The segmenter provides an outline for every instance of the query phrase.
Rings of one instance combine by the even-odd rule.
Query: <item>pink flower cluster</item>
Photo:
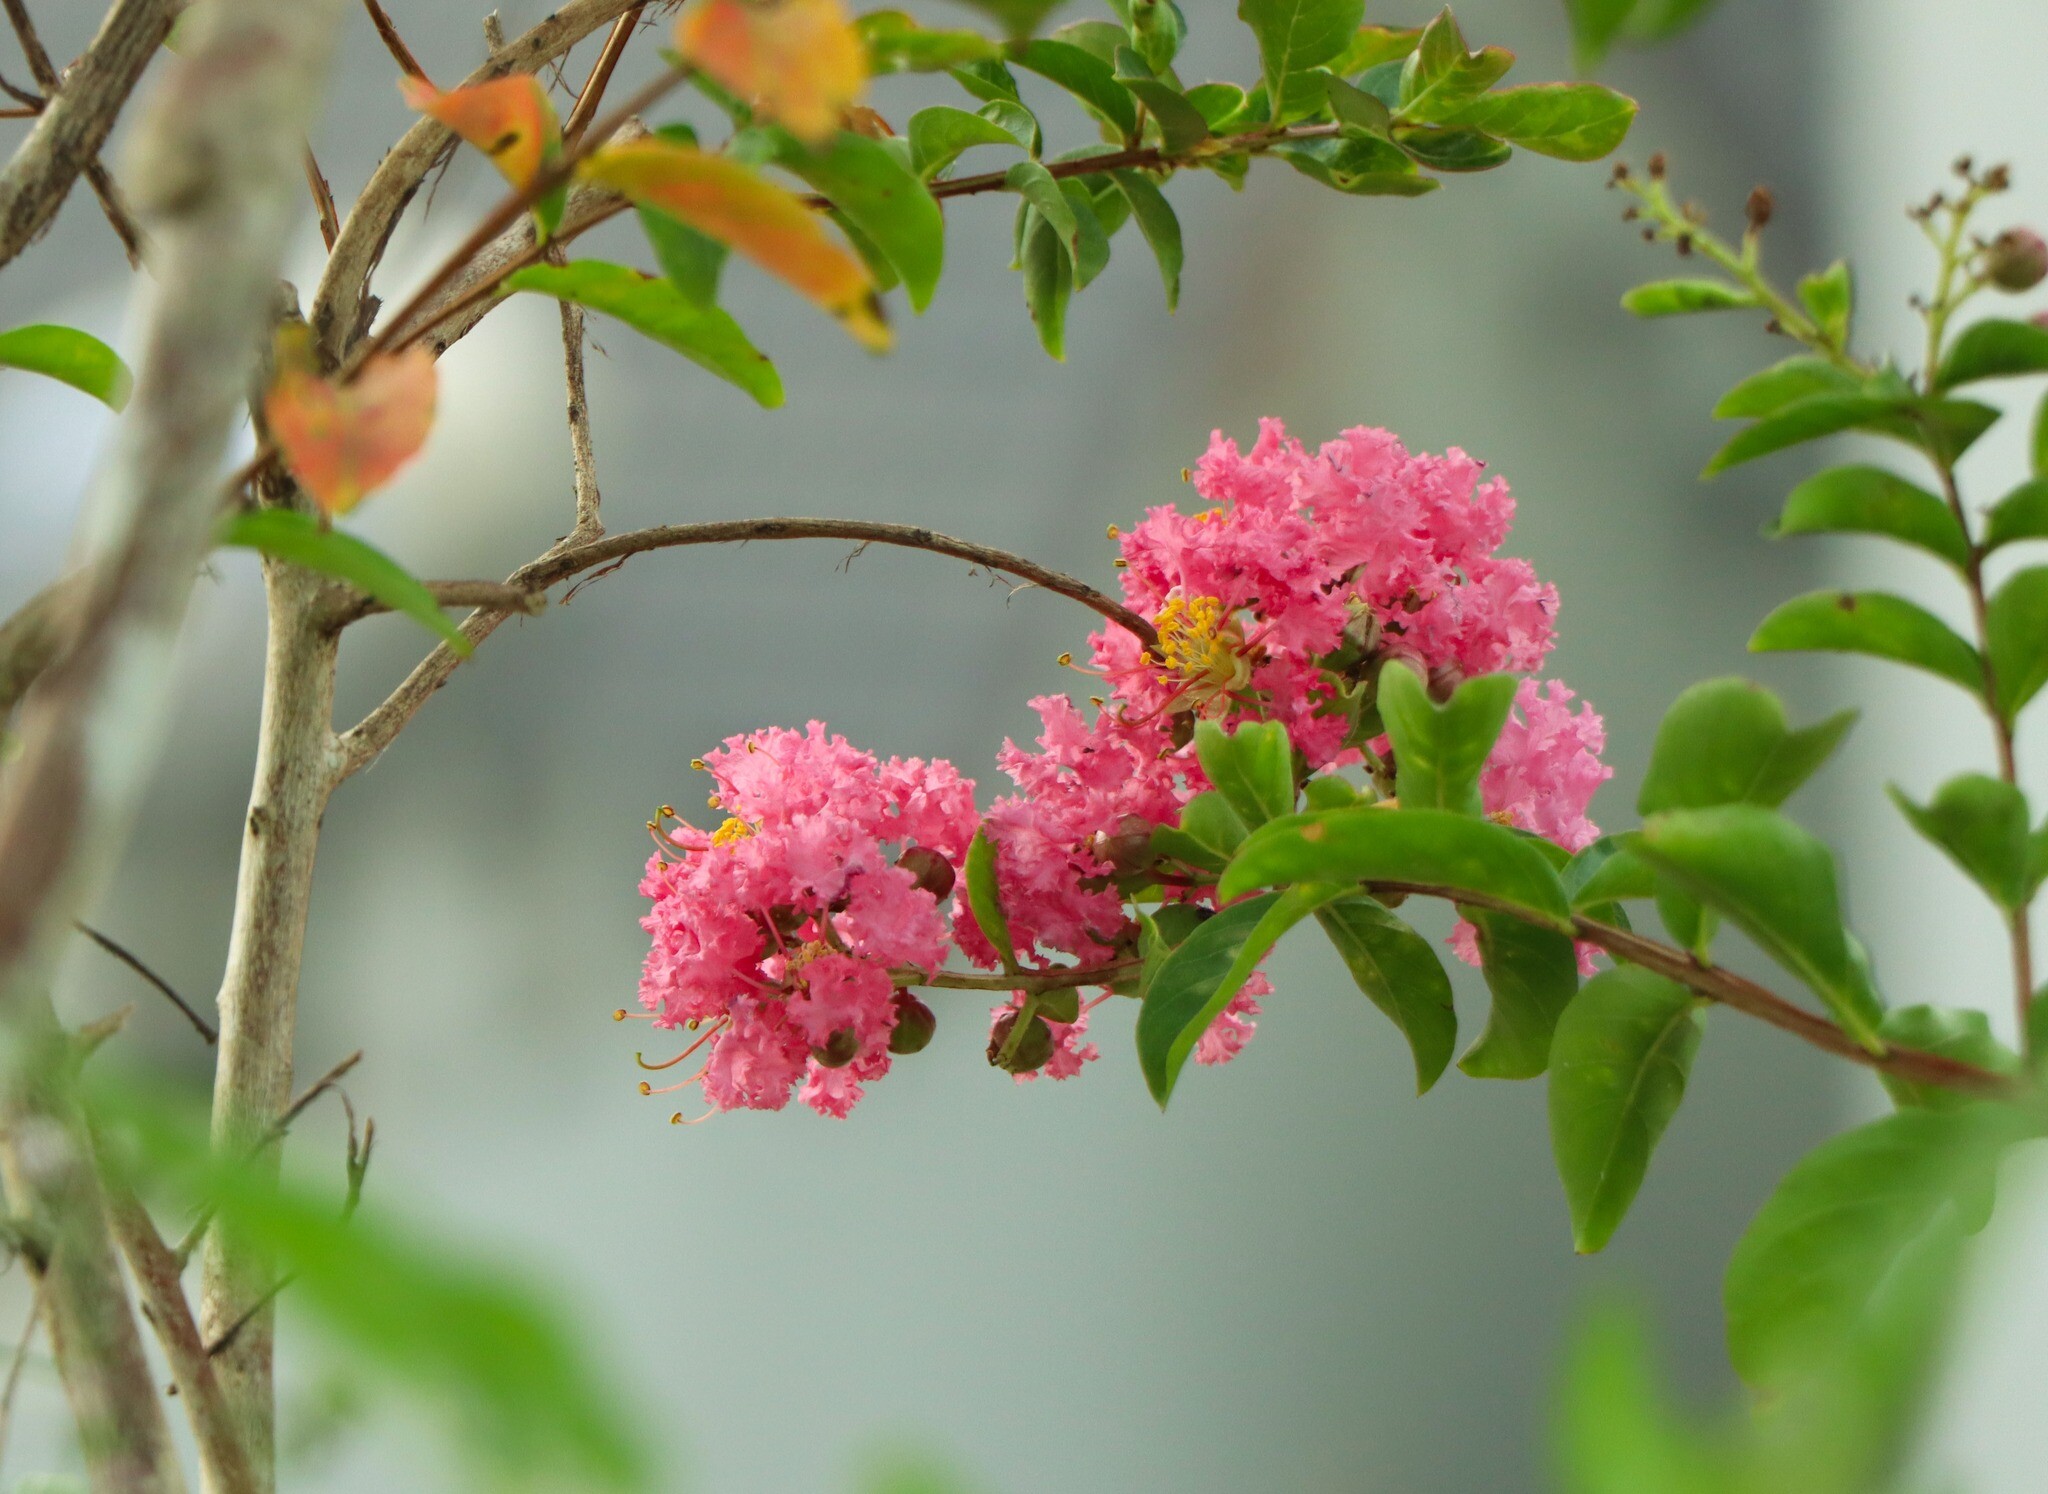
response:
[[[1155,507],[1120,543],[1124,602],[1155,624],[1156,642],[1112,623],[1088,640],[1101,691],[1086,713],[1065,695],[1032,700],[1041,725],[1034,750],[1006,742],[997,760],[1016,788],[979,820],[995,850],[996,884],[1019,965],[1038,972],[1071,964],[1102,973],[1103,994],[1037,1032],[1016,1077],[1070,1077],[1099,1054],[1088,1034],[1090,1011],[1135,968],[1140,939],[1126,893],[1163,877],[1171,897],[1213,907],[1214,889],[1182,867],[1153,865],[1150,836],[1208,786],[1190,741],[1193,720],[1280,720],[1311,773],[1375,765],[1364,707],[1381,666],[1400,658],[1444,694],[1470,675],[1538,670],[1553,645],[1556,596],[1523,561],[1495,555],[1513,520],[1513,497],[1465,453],[1412,454],[1388,431],[1354,428],[1312,452],[1268,419],[1249,452],[1218,434],[1191,476],[1205,508]],[[840,1116],[887,1067],[913,971],[936,970],[950,943],[985,970],[1001,964],[960,887],[943,910],[977,825],[971,785],[946,763],[878,761],[812,723],[807,733],[768,731],[733,740],[706,761],[729,819],[715,834],[680,827],[648,867],[650,952],[640,994],[660,1023],[714,1026],[702,1087],[714,1107],[780,1108],[800,1081],[805,1103]],[[1576,851],[1598,835],[1586,809],[1605,777],[1601,719],[1560,683],[1525,681],[1480,783],[1487,812]],[[1258,974],[1197,1041],[1197,1062],[1226,1063],[1249,1041],[1270,985]],[[992,1011],[992,1057],[1031,1004],[1021,991]]]
[[[893,970],[932,972],[942,964],[949,937],[942,904],[976,828],[973,786],[947,762],[874,758],[812,721],[805,732],[770,729],[735,738],[700,762],[718,788],[710,803],[730,816],[716,832],[656,826],[664,844],[648,864],[640,891],[654,903],[641,923],[653,939],[640,984],[640,999],[662,1025],[713,1028],[701,1083],[713,1107],[780,1109],[801,1080],[801,1100],[823,1114],[843,1116],[862,1093],[862,1083],[888,1072],[892,1038],[904,1013]]]

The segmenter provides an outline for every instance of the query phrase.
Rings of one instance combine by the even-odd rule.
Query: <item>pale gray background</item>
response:
[[[302,1072],[366,1047],[351,1093],[380,1126],[371,1197],[551,1284],[662,1443],[675,1487],[736,1492],[840,1489],[877,1438],[912,1437],[999,1491],[1463,1491],[1543,1488],[1552,1368],[1590,1294],[1627,1287],[1653,1305],[1679,1382],[1703,1396],[1725,1393],[1717,1273],[1743,1222],[1790,1158],[1870,1099],[1868,1088],[1772,1034],[1724,1015],[1632,1219],[1605,1258],[1575,1260],[1548,1157],[1541,1088],[1448,1079],[1418,1102],[1402,1042],[1309,939],[1282,951],[1261,1036],[1238,1064],[1193,1076],[1164,1120],[1142,1092],[1122,1011],[1104,1013],[1103,1060],[1073,1084],[1014,1087],[982,1064],[983,1006],[946,996],[936,1045],[875,1088],[850,1123],[742,1114],[683,1131],[634,1091],[641,1026],[615,1027],[643,951],[634,886],[654,805],[695,802],[687,759],[734,731],[816,715],[876,751],[950,755],[992,789],[995,746],[1033,726],[1024,698],[1074,684],[1052,661],[1089,619],[1046,595],[1005,596],[949,561],[811,545],[644,557],[542,620],[505,629],[329,812],[303,998]],[[1522,507],[1513,542],[1565,595],[1556,671],[1607,713],[1618,773],[1599,815],[1625,824],[1652,727],[1686,681],[1743,668],[1792,688],[1802,715],[1830,708],[1846,688],[1831,670],[1745,661],[1741,640],[1769,604],[1819,577],[1825,556],[1756,540],[1794,464],[1698,486],[1714,393],[1774,351],[1747,323],[1642,326],[1617,310],[1621,290],[1670,266],[1621,227],[1603,172],[1526,158],[1418,203],[1343,200],[1269,164],[1241,197],[1206,177],[1173,188],[1191,244],[1184,309],[1170,319],[1136,237],[1075,308],[1066,367],[1039,353],[1007,260],[1008,210],[989,201],[950,210],[949,273],[934,307],[878,362],[781,289],[735,270],[730,304],[786,374],[789,408],[768,413],[616,324],[597,323],[592,395],[609,525],[766,513],[833,513],[925,522],[1111,581],[1102,527],[1174,498],[1213,425],[1247,438],[1266,412],[1313,441],[1353,422],[1392,426],[1418,447],[1465,446],[1511,480]],[[1894,213],[1960,144],[2029,156],[2044,25],[2017,1],[1939,7],[1983,21],[1951,55],[1922,52],[1936,0],[1867,4],[1732,0],[1695,37],[1609,70],[1647,106],[1629,155],[1671,149],[1685,188],[1729,223],[1754,180],[1779,190],[1772,252],[1789,271],[1848,241],[1912,249]],[[185,661],[186,698],[148,822],[98,920],[200,998],[218,981],[254,723],[262,621],[252,565],[231,557],[197,597]],[[498,575],[547,544],[569,514],[553,307],[506,309],[443,363],[442,417],[425,460],[362,514],[360,529],[423,573]],[[0,375],[0,607],[55,569],[102,422],[70,391]],[[0,324],[60,319],[121,336],[125,288],[113,242],[85,197],[0,283]],[[405,118],[368,25],[352,21],[337,98],[315,143],[344,204]],[[361,1437],[305,1461],[287,1486],[331,1491],[443,1486],[413,1419],[387,1405]],[[1471,37],[1516,48],[1531,79],[1569,71],[1556,0],[1475,0],[1459,9]],[[456,241],[494,185],[465,157],[392,252],[387,295]],[[367,709],[420,652],[418,631],[387,620],[350,637],[343,711]],[[464,7],[400,0],[392,12],[436,75],[459,76],[481,46]],[[1,1485],[64,1463],[47,1372],[36,1373]],[[1195,76],[1252,70],[1223,4],[1197,0]],[[124,972],[85,950],[69,965],[67,1007],[82,1016],[137,996]],[[174,1018],[145,1005],[140,1038],[162,1062],[198,1072],[205,1054]],[[1808,811],[1870,819],[1876,761]],[[339,1173],[335,1125],[307,1125],[299,1155]],[[53,46],[76,46],[89,20],[46,3]],[[319,1388],[315,1355],[289,1365],[295,1405]],[[310,287],[320,263],[309,220],[292,275]],[[922,97],[914,81],[878,90],[895,119]],[[1888,295],[1910,284],[1904,258],[1869,277]],[[1853,866],[1851,897],[1875,907],[1877,873]],[[636,253],[623,234],[581,252]]]

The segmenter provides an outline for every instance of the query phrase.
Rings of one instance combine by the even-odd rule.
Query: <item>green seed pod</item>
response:
[[[858,1037],[852,1028],[842,1028],[833,1032],[823,1046],[812,1048],[812,1056],[822,1066],[828,1068],[841,1068],[852,1062],[861,1049]]]
[[[906,991],[899,991],[893,1000],[897,1017],[888,1042],[888,1051],[897,1055],[913,1054],[925,1049],[935,1032],[936,1018],[929,1006]]]
[[[1984,251],[1984,272],[1991,283],[2006,292],[2018,293],[2032,289],[2048,277],[2048,243],[2031,230],[2015,228],[2001,233]]]

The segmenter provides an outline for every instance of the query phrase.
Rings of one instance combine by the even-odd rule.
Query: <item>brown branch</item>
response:
[[[453,580],[424,582],[429,593],[444,607],[488,608],[537,616],[546,607],[546,592],[500,582]],[[389,612],[387,604],[340,584],[330,589],[330,600],[319,619],[321,627],[333,631],[367,617]]]
[[[325,248],[331,252],[336,244],[339,232],[337,210],[331,187],[318,163],[309,141],[304,150],[304,167],[308,186],[316,208],[319,228]]]
[[[1037,994],[1094,985],[1105,985],[1142,967],[1142,961],[1126,960],[1103,966],[1061,968],[1007,972],[987,972],[944,970],[928,973],[909,966],[890,971],[896,985],[991,992],[1022,992]]]
[[[85,172],[133,264],[140,262],[141,238],[98,157],[122,107],[170,29],[179,7],[176,0],[116,0],[84,55],[60,78],[36,36],[22,0],[2,0],[38,82],[50,96],[35,125],[0,175],[0,265],[11,260],[47,226],[81,172]]]
[[[577,141],[594,118],[613,74],[627,47],[644,8],[643,0],[615,21],[563,128],[564,141],[572,145]]]
[[[1803,1009],[1753,981],[1718,966],[1704,966],[1687,951],[1582,915],[1573,915],[1574,937],[1669,979],[1700,995],[1782,1029],[1823,1050],[1902,1080],[1971,1093],[1991,1095],[2010,1093],[2014,1083],[2004,1075],[1940,1054],[1894,1045],[1882,1053],[1872,1053],[1831,1021]],[[1510,916],[1529,923],[1546,923],[1526,908],[1495,898],[1439,885],[1397,881],[1369,883],[1367,890],[1433,897]]]
[[[625,532],[586,542],[567,541],[510,575],[505,585],[522,591],[544,590],[581,573],[649,551],[693,545],[739,543],[761,540],[832,539],[917,549],[960,559],[1077,601],[1135,635],[1148,648],[1157,643],[1156,631],[1146,619],[1082,581],[1014,554],[916,526],[867,521],[815,518],[765,518],[664,526]],[[338,740],[336,782],[346,779],[375,759],[453,672],[461,658],[444,644],[425,657],[384,702]],[[484,607],[465,620],[462,629],[473,645],[484,641],[510,614]]]
[[[364,0],[365,7],[381,41],[403,72],[409,76],[426,79],[426,72],[400,35],[394,23],[377,0]]]
[[[558,303],[564,353],[566,412],[573,466],[574,521],[569,541],[576,544],[601,538],[605,533],[600,517],[600,497],[587,393],[585,347],[586,321],[582,306],[565,298]]]
[[[130,951],[103,933],[81,921],[74,920],[74,927],[105,951],[127,966],[169,1000],[186,1018],[209,1045],[217,1045],[218,1033],[172,986]]]

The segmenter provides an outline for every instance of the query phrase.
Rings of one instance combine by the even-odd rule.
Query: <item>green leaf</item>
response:
[[[1006,972],[1017,968],[1014,945],[1001,899],[997,874],[997,848],[982,826],[971,842],[964,862],[969,905],[977,926],[996,951]]]
[[[1517,684],[1515,677],[1499,673],[1464,681],[1444,706],[1436,705],[1422,680],[1406,666],[1393,662],[1381,669],[1377,702],[1393,745],[1399,803],[1404,809],[1429,808],[1476,816],[1484,812],[1478,784],[1481,772],[1514,703]]]
[[[1037,160],[1024,160],[1014,164],[1005,175],[1008,189],[1018,192],[1030,206],[1038,212],[1055,235],[1055,241],[1063,249],[1070,266],[1079,258],[1080,228],[1069,201],[1061,190],[1059,181]]]
[[[1628,899],[1647,899],[1655,894],[1655,877],[1651,869],[1628,849],[1633,836],[1603,836],[1577,853],[1560,875],[1574,911],[1587,911]]]
[[[1940,390],[1979,380],[2048,372],[2048,330],[2025,321],[1994,319],[1974,323],[1958,337],[1945,356],[1935,387]]]
[[[1724,1472],[1718,1449],[1686,1425],[1670,1405],[1638,1315],[1609,1304],[1577,1333],[1565,1376],[1560,1436],[1564,1494],[1737,1494],[1738,1485]],[[1575,0],[1575,9],[1610,0]]]
[[[1159,128],[1163,150],[1175,154],[1189,150],[1209,137],[1209,126],[1201,112],[1173,85],[1154,76],[1143,59],[1130,47],[1120,47],[1114,59],[1114,78],[1147,108]]]
[[[2044,395],[2037,408],[2031,436],[2030,449],[2032,474],[2037,478],[2048,479],[2048,393]]]
[[[1742,380],[1724,395],[1712,412],[1716,419],[1764,418],[1799,400],[1825,394],[1854,394],[1863,388],[1864,380],[1815,355],[1796,355]]]
[[[1578,990],[1577,954],[1571,937],[1552,928],[1533,925],[1507,914],[1461,906],[1476,932],[1483,974],[1492,997],[1488,1023],[1478,1039],[1459,1060],[1459,1070],[1474,1078],[1523,1079],[1540,1075],[1548,1064],[1554,1028]]]
[[[1057,361],[1065,361],[1064,334],[1066,312],[1074,286],[1073,263],[1079,247],[1064,240],[1035,208],[1028,210],[1028,224],[1022,252],[1022,268],[1026,304],[1044,350]],[[1055,189],[1063,205],[1066,198]]]
[[[279,508],[265,508],[234,513],[221,523],[216,537],[219,544],[249,549],[346,582],[394,612],[409,616],[442,638],[454,653],[467,658],[474,647],[424,585],[389,556],[360,540],[324,525],[310,514]]]
[[[1058,8],[1066,0],[959,0],[957,1],[990,16],[1014,38],[1026,37],[1035,31],[1049,13]]]
[[[1866,654],[1921,668],[1953,682],[1975,696],[1983,690],[1982,666],[1976,650],[1932,614],[1905,599],[1882,592],[1814,592],[1783,604],[1762,621],[1748,644],[1752,651],[1830,651]]]
[[[2048,479],[2037,477],[2019,485],[1998,502],[1989,512],[1981,545],[1987,553],[2008,544],[2023,540],[2048,538]]]
[[[1147,984],[1136,1028],[1139,1062],[1150,1092],[1162,1109],[1166,1106],[1180,1072],[1203,1032],[1236,994],[1280,936],[1319,907],[1344,894],[1343,889],[1325,886],[1298,886],[1228,906],[1200,925],[1162,961]]]
[[[1847,532],[1883,535],[1923,549],[1962,571],[1969,565],[1970,545],[1948,505],[1935,495],[1883,469],[1862,465],[1831,468],[1800,484],[1790,496],[1772,534],[1776,536]]]
[[[1953,462],[1999,418],[1995,408],[1968,401],[1918,399],[1909,395],[1878,393],[1819,395],[1791,402],[1738,434],[1711,459],[1702,475],[1709,476],[1758,457],[1847,430],[1862,429],[1889,436]]]
[[[878,247],[900,277],[914,313],[927,308],[940,278],[944,256],[944,217],[923,181],[887,143],[848,131],[839,131],[824,148],[808,148],[787,133],[778,131],[776,161],[820,193]]]
[[[1828,341],[1838,347],[1847,343],[1853,303],[1852,273],[1846,260],[1837,260],[1825,270],[1802,277],[1797,286],[1799,298]]]
[[[857,16],[852,25],[865,50],[868,72],[877,76],[905,72],[927,73],[944,71],[970,63],[996,59],[1002,54],[997,44],[976,33],[959,30],[926,30],[903,11],[887,10]]]
[[[783,403],[783,389],[775,366],[753,346],[736,322],[720,308],[691,301],[668,280],[646,276],[628,267],[594,260],[574,260],[565,265],[537,264],[514,272],[504,283],[509,291],[528,291],[560,300],[568,300],[615,317],[745,391],[766,409]]]
[[[1204,719],[1196,724],[1194,742],[1202,771],[1247,828],[1254,830],[1271,820],[1291,813],[1295,805],[1294,758],[1286,728],[1280,722],[1246,722],[1229,734],[1216,722]]]
[[[1548,1108],[1553,1153],[1571,1210],[1575,1249],[1582,1254],[1597,1252],[1608,1243],[1639,1190],[1654,1149],[1681,1101],[1702,1034],[1698,1000],[1682,986],[1638,967],[1607,970],[1587,983],[1559,1020],[1551,1048]]]
[[[1991,1106],[1977,1105],[1953,1110],[1908,1109],[1828,1140],[1795,1165],[1749,1227],[1730,1259],[1724,1286],[1730,1355],[1739,1374],[1751,1385],[1766,1390],[1781,1385],[1816,1356],[1855,1334],[1887,1280],[1930,1235],[1958,1236],[1976,1227],[1986,1207],[1998,1150],[2014,1133],[2013,1117]]]
[[[1010,47],[1010,61],[1053,82],[1078,99],[1089,111],[1112,126],[1125,139],[1136,131],[1136,102],[1131,92],[1116,80],[1113,69],[1107,61],[1069,43],[1049,40],[1034,40]]]
[[[1418,196],[1437,189],[1441,183],[1421,175],[1412,159],[1393,143],[1366,137],[1344,137],[1289,141],[1271,149],[1298,171],[1338,191],[1359,196]]]
[[[1784,802],[1830,756],[1858,717],[1850,710],[1798,731],[1789,730],[1781,703],[1773,693],[1750,681],[1731,677],[1703,682],[1686,689],[1667,712],[1659,728],[1638,800],[1638,811],[1646,816],[1669,810],[1702,808],[1744,802],[1773,809]]]
[[[1419,45],[1423,28],[1393,28],[1366,24],[1356,31],[1340,53],[1327,64],[1330,71],[1340,77],[1351,78],[1379,66],[1404,61]]]
[[[1999,906],[2011,912],[2025,903],[2031,893],[2028,808],[2024,794],[2013,785],[1982,774],[1966,773],[1946,781],[1926,806],[1917,804],[1895,785],[1888,787],[1892,800],[1919,833],[1942,850]]]
[[[1512,146],[1474,129],[1403,126],[1398,132],[1397,145],[1422,166],[1440,172],[1465,173],[1492,170],[1512,158]]]
[[[1873,1052],[1883,1052],[1877,1007],[1866,974],[1854,959],[1839,910],[1834,857],[1823,843],[1776,811],[1750,804],[1729,804],[1709,808],[1671,811],[1649,817],[1635,851],[1689,894],[1737,924],[1763,951],[1815,991],[1850,1036]]]
[[[637,209],[638,219],[668,282],[683,298],[699,308],[714,308],[722,271],[730,253],[727,245],[664,213],[645,207]]]
[[[1107,235],[1095,210],[1090,192],[1080,181],[1067,177],[1058,183],[1073,213],[1078,230],[1074,274],[1074,287],[1077,292],[1091,283],[1108,264],[1111,251]]]
[[[1575,39],[1578,62],[1581,69],[1589,71],[1601,61],[1621,32],[1636,4],[1636,0],[1565,0]]]
[[[1888,1011],[1880,1031],[1889,1043],[1970,1063],[1998,1074],[2017,1077],[2022,1067],[2020,1058],[1992,1035],[1987,1014],[1977,1010],[1916,1005]],[[1878,1075],[1897,1106],[1951,1109],[1974,1103],[1969,1097],[1946,1087],[1904,1080],[1886,1071]]]
[[[1155,853],[1178,857],[1206,870],[1221,871],[1246,837],[1248,829],[1221,794],[1212,790],[1195,795],[1182,808],[1179,826],[1154,829],[1152,843]]]
[[[949,75],[971,94],[984,102],[999,102],[1022,105],[1015,77],[1001,61],[983,61],[948,69]]]
[[[2016,719],[2020,711],[2048,681],[2048,567],[2032,567],[2012,575],[1989,600],[1985,629],[1987,653],[1996,676],[1999,708],[2008,721]]]
[[[1364,806],[1285,817],[1258,828],[1246,839],[1219,883],[1219,894],[1229,899],[1259,887],[1312,881],[1410,883],[1439,886],[1498,899],[1565,933],[1572,928],[1565,891],[1547,857],[1521,836],[1498,824],[1438,810],[1395,810]]]
[[[1371,898],[1352,893],[1318,910],[1316,916],[1360,990],[1397,1026],[1409,1043],[1415,1065],[1418,1095],[1429,1091],[1447,1068],[1456,1045],[1457,1023],[1451,984],[1431,942]]]
[[[1655,883],[1654,896],[1655,905],[1670,941],[1692,954],[1703,965],[1712,965],[1712,945],[1720,926],[1720,915],[1666,880]]]
[[[1184,97],[1201,113],[1211,132],[1222,132],[1226,126],[1238,123],[1246,111],[1247,97],[1243,89],[1234,84],[1219,82],[1206,82],[1187,88]]]
[[[1753,308],[1759,304],[1749,291],[1717,281],[1689,278],[1654,282],[1633,288],[1623,296],[1621,304],[1626,311],[1641,317],[1657,317],[1717,310]]]
[[[1499,47],[1487,47],[1476,53],[1470,52],[1451,12],[1447,7],[1428,23],[1404,66],[1396,111],[1404,120],[1428,123],[1453,123],[1459,109],[1492,87],[1513,67],[1514,55]]]
[[[0,333],[0,367],[13,367],[53,378],[95,398],[117,411],[124,408],[133,386],[133,377],[121,358],[101,340],[79,330],[53,324],[33,324]]]
[[[1332,61],[1345,51],[1359,29],[1364,13],[1363,0],[1238,0],[1237,15],[1252,31],[1257,41],[1268,98],[1282,99],[1287,78]]]
[[[1334,71],[1318,70],[1332,115],[1347,133],[1359,133],[1383,139],[1391,139],[1392,122],[1390,109],[1383,100],[1352,85]]]
[[[1636,101],[1600,85],[1589,83],[1556,83],[1515,87],[1481,94],[1442,117],[1442,122],[1466,126],[1542,155],[1575,162],[1594,161],[1616,149],[1626,136],[1638,111]]]
[[[912,115],[906,127],[914,170],[927,183],[950,166],[964,151],[979,146],[998,146],[1014,149],[1029,149],[1029,139],[1020,140],[1013,132],[983,116],[947,106],[931,106]]]
[[[1182,235],[1177,217],[1169,202],[1151,178],[1136,170],[1120,169],[1109,174],[1128,202],[1133,216],[1155,256],[1163,282],[1169,312],[1176,310],[1184,261]]]

